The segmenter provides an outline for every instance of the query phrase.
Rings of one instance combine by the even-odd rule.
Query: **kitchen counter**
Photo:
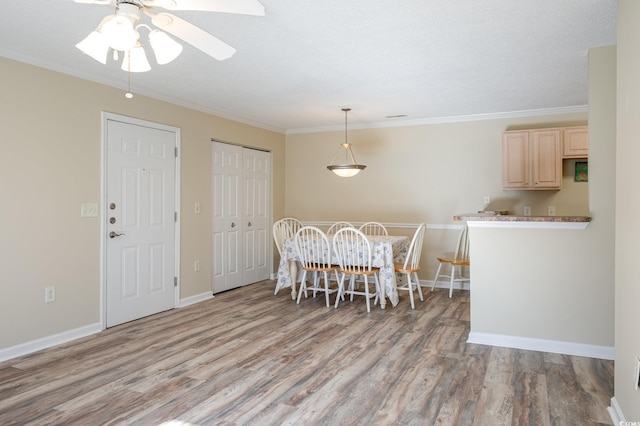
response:
[[[613,283],[609,278],[613,271],[598,264],[598,257],[602,251],[596,237],[601,230],[600,224],[588,217],[574,216],[520,216],[471,213],[456,215],[457,220],[465,220],[469,227],[470,269],[470,333],[467,342],[607,359],[613,359],[614,350],[610,342],[610,324],[602,319],[614,314],[609,310],[603,315],[593,313],[603,308],[600,301],[612,299]]]
[[[591,221],[591,217],[585,216],[532,216],[502,215],[491,213],[466,213],[453,216],[455,221],[467,221],[469,226],[484,227],[541,228],[574,229],[585,229]]]

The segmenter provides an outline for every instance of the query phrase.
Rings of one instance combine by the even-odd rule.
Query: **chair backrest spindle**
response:
[[[377,222],[368,222],[364,224],[358,229],[366,235],[371,236],[377,236],[382,235],[387,236],[388,232],[386,228],[381,223]]]
[[[335,222],[329,229],[328,228],[327,235],[333,235],[339,230],[346,227],[350,228],[354,228],[354,227],[350,222],[342,221],[337,221],[339,222]]]

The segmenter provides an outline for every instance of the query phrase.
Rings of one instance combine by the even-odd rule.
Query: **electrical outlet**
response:
[[[55,302],[56,295],[55,290],[55,286],[53,286],[45,288],[45,303],[50,303]]]
[[[490,195],[485,195],[484,198],[484,205],[486,206],[490,204],[491,203],[491,199]]]
[[[636,362],[635,373],[634,378],[635,388],[637,391],[640,387],[640,357],[636,357]]]
[[[524,206],[524,216],[531,216],[531,207],[529,206]]]
[[[194,270],[195,272],[199,272],[200,270],[200,264],[199,260],[195,260],[194,263]]]
[[[196,214],[200,214],[201,212],[201,204],[198,202],[196,202],[194,206],[194,213]]]
[[[548,206],[547,208],[547,212],[548,216],[556,216],[556,207],[554,206]]]

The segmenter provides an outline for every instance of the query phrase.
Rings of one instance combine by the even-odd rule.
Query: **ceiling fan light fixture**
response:
[[[341,110],[345,112],[345,142],[340,145],[327,168],[339,177],[351,177],[356,175],[361,171],[365,169],[367,165],[357,164],[351,146],[351,144],[347,142],[347,113],[352,109],[348,108],[344,108]],[[342,148],[345,152],[345,162],[342,164],[334,164],[336,157]]]
[[[76,44],[76,47],[84,53],[102,64],[106,64],[108,52],[110,47],[103,35],[97,31],[93,31],[82,41]]]
[[[144,49],[138,42],[135,47],[127,52],[123,60],[122,64],[121,69],[128,72],[146,72],[152,70],[148,61]]]
[[[128,17],[121,15],[113,15],[104,20],[99,30],[100,32],[105,38],[110,47],[116,50],[127,51],[135,47],[139,37],[138,32],[134,29],[133,22]]]
[[[163,65],[171,62],[179,56],[183,49],[182,45],[174,40],[166,33],[158,30],[152,30],[149,34],[149,41],[154,53],[156,60],[159,65]]]

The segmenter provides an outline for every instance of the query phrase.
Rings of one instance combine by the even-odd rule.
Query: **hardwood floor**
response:
[[[363,299],[342,303],[338,309],[325,307],[323,295],[293,303],[287,290],[273,296],[274,282],[267,281],[217,295],[211,300],[118,326],[84,339],[0,363],[0,425],[101,425],[105,424],[176,425],[499,425],[587,425],[612,424],[606,409],[613,392],[613,361],[469,344],[465,343],[469,330],[469,295],[455,290],[453,299],[448,299],[448,290],[425,291],[426,299],[411,310],[406,292],[401,293],[401,302],[396,308],[374,309],[368,315]]]

